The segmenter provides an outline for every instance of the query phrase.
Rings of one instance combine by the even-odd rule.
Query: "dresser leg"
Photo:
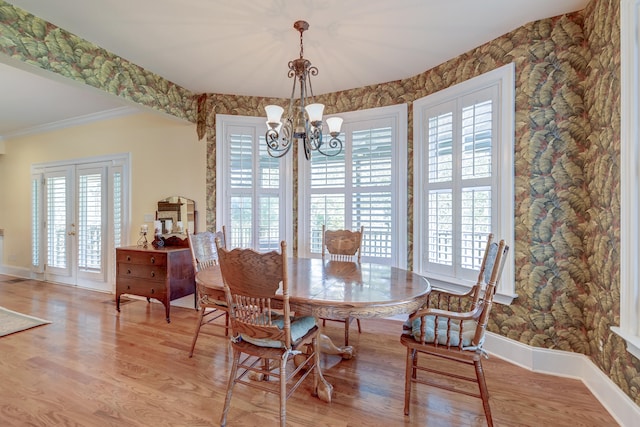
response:
[[[116,307],[118,312],[120,312],[120,294],[117,294],[116,297]]]

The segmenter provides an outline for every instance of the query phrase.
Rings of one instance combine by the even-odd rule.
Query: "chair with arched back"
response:
[[[197,299],[198,303],[199,316],[188,357],[192,357],[201,327],[206,324],[224,328],[225,336],[228,336],[229,323],[228,310],[226,304],[226,299],[221,299],[217,294],[212,294],[206,286],[196,284]],[[226,235],[225,228],[223,225],[221,230],[216,233],[208,231],[192,234],[187,232],[189,246],[192,256],[193,267],[196,272],[200,271],[206,268],[218,268],[218,253],[215,239],[217,238],[221,241],[223,246],[226,247]],[[214,321],[224,316],[224,323]]]
[[[219,245],[219,260],[231,322],[233,358],[224,406],[220,424],[225,427],[231,404],[232,392],[235,385],[240,384],[279,395],[280,400],[279,409],[281,427],[286,426],[286,400],[311,373],[314,382],[311,394],[317,395],[319,378],[321,379],[319,355],[317,347],[318,329],[315,318],[311,316],[293,316],[290,309],[287,264],[286,243],[281,241],[281,252],[274,251],[259,253],[251,249],[236,248],[229,251]],[[252,378],[245,377],[250,373],[258,374]],[[278,381],[269,381],[269,377],[276,377]],[[277,293],[281,285],[282,295]]]
[[[358,231],[344,230],[328,230],[323,223],[322,230],[322,256],[324,260],[327,256],[331,261],[352,262],[361,262],[362,243],[364,232],[364,225]],[[343,319],[332,319],[322,318],[324,327],[327,320],[345,323],[344,333],[345,341],[345,346],[349,346],[349,336],[350,324],[354,319],[350,317]],[[361,334],[361,327],[360,320],[356,319],[358,331]]]

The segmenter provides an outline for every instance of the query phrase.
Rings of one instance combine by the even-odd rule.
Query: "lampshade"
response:
[[[318,122],[322,121],[322,117],[324,108],[324,105],[319,103],[314,103],[306,106],[305,109],[307,113],[308,117],[308,120],[313,123],[314,122]]]
[[[327,125],[329,129],[329,133],[333,135],[335,132],[335,134],[339,134],[340,132],[343,119],[339,117],[331,117],[326,120]]]
[[[281,122],[281,118],[284,111],[285,110],[281,107],[277,105],[269,105],[265,107],[265,111],[267,115],[267,123],[279,123]]]

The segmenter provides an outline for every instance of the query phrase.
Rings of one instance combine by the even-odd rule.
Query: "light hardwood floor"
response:
[[[192,334],[197,321],[197,311],[172,306],[170,324],[166,323],[162,304],[137,300],[124,303],[117,314],[112,295],[48,283],[25,280],[0,275],[0,306],[50,320],[54,323],[0,338],[0,426],[219,426],[230,361],[226,339],[216,335],[221,329],[203,326],[193,358],[188,357]],[[335,356],[323,355],[321,360],[326,379],[334,385],[333,401],[329,405],[312,396],[309,380],[288,401],[288,424],[294,426],[486,426],[480,400],[421,385],[413,386],[411,416],[403,416],[403,398],[405,349],[399,343],[401,322],[389,320],[362,320],[362,334],[351,334],[358,353],[353,360],[344,361]],[[494,357],[484,362],[494,422],[499,426],[615,426],[616,422],[580,381],[532,373]],[[277,397],[239,386],[235,388],[228,426],[277,426]],[[342,339],[343,327],[327,325],[325,331],[338,342]]]

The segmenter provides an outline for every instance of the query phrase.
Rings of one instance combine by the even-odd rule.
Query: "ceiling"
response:
[[[322,94],[411,77],[534,20],[583,9],[590,0],[400,0],[392,2],[387,0],[136,0],[6,0],[8,2],[85,39],[195,93],[205,92],[289,98],[293,81],[287,77],[287,62],[300,56],[299,33],[292,28],[295,20],[308,20],[310,27],[304,34],[304,57],[320,70],[312,81],[315,94]],[[137,109],[119,98],[17,61],[0,53],[0,140],[130,112]]]

